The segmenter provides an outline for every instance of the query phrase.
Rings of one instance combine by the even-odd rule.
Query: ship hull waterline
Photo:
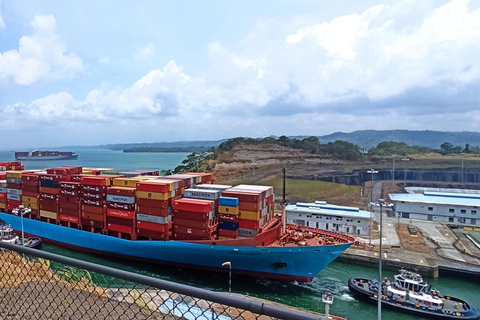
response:
[[[21,161],[41,161],[60,160],[76,160],[78,159],[78,155],[75,155],[71,156],[55,156],[29,157],[25,157],[19,156],[21,157],[17,157],[14,159]]]
[[[311,282],[315,276],[351,245],[351,243],[333,245],[292,247],[288,246],[268,247],[209,245],[178,241],[169,241],[141,240],[133,241],[66,227],[41,221],[24,218],[23,224],[25,233],[42,238],[44,242],[79,251],[104,255],[136,261],[142,261],[191,268],[228,272],[229,268],[222,267],[222,263],[229,261],[232,267],[232,273],[280,280],[284,281]],[[10,224],[16,230],[21,230],[21,222],[20,217],[0,212],[0,218]]]

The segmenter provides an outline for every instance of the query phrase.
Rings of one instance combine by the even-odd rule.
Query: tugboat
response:
[[[440,319],[480,319],[480,313],[478,309],[471,307],[468,303],[461,299],[449,296],[441,295],[439,291],[432,289],[417,271],[409,271],[401,268],[400,274],[395,275],[393,283],[386,278],[380,284],[378,280],[373,280],[362,278],[350,278],[348,282],[349,290],[361,299],[374,303],[378,303],[378,290],[380,285],[382,295],[381,299],[382,305],[409,313],[431,318]]]
[[[4,224],[0,224],[0,241],[15,244],[22,245],[22,240],[14,233],[12,228],[10,225]],[[41,238],[35,237],[29,237],[24,240],[23,244],[24,246],[36,249],[40,249],[41,247],[42,242]]]

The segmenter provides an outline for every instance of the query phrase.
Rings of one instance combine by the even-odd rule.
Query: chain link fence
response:
[[[77,260],[50,253],[0,241],[0,319],[60,319],[64,320],[83,319],[173,319],[204,320],[257,319],[261,320],[276,319],[327,319],[318,314],[293,309],[233,294],[214,292],[141,275],[95,264]]]

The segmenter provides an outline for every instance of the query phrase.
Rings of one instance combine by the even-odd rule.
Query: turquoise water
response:
[[[63,166],[78,166],[96,168],[112,168],[118,171],[141,170],[164,170],[173,169],[183,161],[189,153],[124,153],[121,151],[114,151],[103,149],[77,149],[72,148],[67,151],[72,151],[79,155],[78,159],[74,160],[28,161],[22,162],[26,170],[47,168]],[[5,161],[15,161],[13,152],[4,151],[0,151],[0,162]],[[58,148],[54,150],[63,151]]]
[[[356,300],[348,291],[347,282],[350,277],[359,276],[373,278],[378,276],[378,267],[373,264],[371,268],[338,262],[333,262],[318,275],[312,283],[306,284],[285,283],[232,275],[232,292],[261,298],[312,311],[323,312],[324,306],[321,301],[321,295],[327,291],[331,291],[336,299],[330,309],[332,314],[345,317],[349,319],[377,319],[377,306]],[[112,168],[116,170],[159,170],[173,169],[185,159],[188,153],[126,153],[101,149],[76,149],[72,148],[79,156],[78,160],[52,161],[24,161],[25,169],[36,169],[60,166],[76,166],[106,168]],[[205,271],[189,270],[157,265],[131,262],[117,259],[108,259],[98,256],[84,254],[52,246],[44,245],[43,250],[146,275],[216,291],[228,291],[228,273],[222,274],[213,274]],[[443,277],[431,280],[432,285],[443,293],[465,299],[473,306],[480,307],[480,283],[473,281]],[[382,315],[383,319],[392,320],[412,320],[421,318],[387,310],[383,310]],[[12,152],[0,152],[0,161],[13,161],[14,157]],[[392,278],[395,273],[390,271],[383,271],[383,275]]]

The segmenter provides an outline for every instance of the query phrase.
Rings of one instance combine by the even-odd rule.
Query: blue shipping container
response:
[[[218,229],[230,230],[235,231],[239,228],[238,222],[223,221],[219,221],[218,224]]]
[[[228,197],[221,197],[220,196],[218,205],[221,206],[237,207],[239,206],[239,202],[238,198]]]

